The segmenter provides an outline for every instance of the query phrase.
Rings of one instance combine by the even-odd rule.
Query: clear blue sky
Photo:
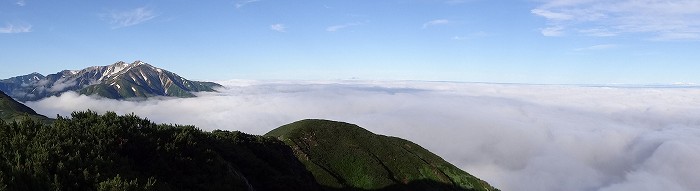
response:
[[[60,1],[0,0],[0,79],[36,72],[48,74],[65,69],[80,69],[95,65],[107,65],[121,60],[129,62],[141,60],[177,73],[187,78],[202,80],[248,79],[306,79],[431,80],[484,82],[547,83],[700,83],[700,1],[692,0],[358,0],[230,0],[224,1],[158,0],[90,1],[64,0]]]

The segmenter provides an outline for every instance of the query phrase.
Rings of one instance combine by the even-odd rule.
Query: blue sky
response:
[[[380,80],[411,80],[572,84],[629,83],[637,84],[662,83],[700,83],[700,13],[700,1],[692,0],[435,0],[312,0],[298,1],[264,0],[190,1],[186,0],[150,1],[75,1],[0,0],[0,79],[35,72],[49,74],[65,69],[81,69],[89,66],[110,64],[121,60],[129,62],[141,60],[177,73],[188,78],[202,80],[251,79],[292,79],[315,80],[351,79]]]

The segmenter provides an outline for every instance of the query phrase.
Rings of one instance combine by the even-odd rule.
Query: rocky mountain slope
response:
[[[115,99],[142,98],[157,96],[190,97],[195,95],[191,92],[208,91],[215,91],[214,89],[221,86],[215,83],[209,82],[190,81],[172,72],[158,68],[144,62],[137,61],[130,64],[123,62],[118,62],[114,64],[105,66],[96,66],[90,67],[80,70],[66,70],[45,76],[41,74],[36,73],[0,80],[0,90],[5,92],[12,97],[19,101],[33,101],[48,97],[57,95],[69,91],[75,91],[87,95],[98,95],[103,97]]]

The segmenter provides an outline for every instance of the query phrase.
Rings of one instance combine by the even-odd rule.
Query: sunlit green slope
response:
[[[497,190],[488,184],[450,164],[441,158],[418,145],[400,138],[377,135],[353,124],[324,120],[304,120],[282,126],[266,134],[280,139],[290,146],[299,159],[314,176],[319,183],[331,190],[465,190]]]

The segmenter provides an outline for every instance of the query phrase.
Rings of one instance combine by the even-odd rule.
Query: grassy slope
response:
[[[50,119],[42,115],[38,114],[30,108],[16,101],[12,98],[5,94],[4,92],[0,91],[0,119],[7,121],[21,121],[25,119],[37,120],[43,122],[50,123],[51,121]]]
[[[383,136],[374,134],[353,124],[324,120],[304,120],[283,126],[268,133],[265,135],[276,137],[290,146],[300,160],[314,176],[319,183],[331,190],[497,190],[485,182],[453,166],[438,156],[411,142],[399,138]]]

